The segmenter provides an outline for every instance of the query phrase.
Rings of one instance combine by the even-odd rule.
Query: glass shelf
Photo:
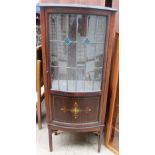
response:
[[[49,14],[49,44],[50,62],[51,86],[51,90],[57,90],[71,92],[93,92],[101,90],[102,74],[103,68],[104,48],[106,28],[107,19],[106,16],[85,15],[67,14]]]

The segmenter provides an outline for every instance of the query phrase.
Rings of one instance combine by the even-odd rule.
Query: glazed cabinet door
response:
[[[47,19],[48,31],[48,49],[49,61],[51,85],[50,89],[55,90],[67,92],[94,92],[101,91],[101,87],[103,72],[103,67],[104,53],[107,24],[107,16],[90,15],[78,14],[68,14],[48,13]]]

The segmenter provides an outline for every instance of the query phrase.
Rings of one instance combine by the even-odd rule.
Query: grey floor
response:
[[[53,152],[49,152],[48,141],[48,132],[46,124],[44,110],[44,106],[43,108],[43,113],[44,117],[43,118],[43,123],[42,128],[40,131],[36,123],[36,154],[39,155],[99,155],[99,153],[97,151],[97,137],[95,134],[89,133],[68,133],[64,132],[58,135],[54,135],[53,133]],[[100,155],[115,155],[103,145],[102,146]]]

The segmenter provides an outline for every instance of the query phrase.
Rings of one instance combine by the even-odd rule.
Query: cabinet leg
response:
[[[53,150],[52,137],[52,130],[50,129],[48,129],[49,139],[49,147],[51,153]]]
[[[103,129],[102,127],[99,131],[98,138],[98,152],[100,153],[102,141],[103,135]]]

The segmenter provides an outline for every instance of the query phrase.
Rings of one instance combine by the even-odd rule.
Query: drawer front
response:
[[[53,96],[53,108],[51,106],[51,110],[53,109],[52,114],[53,112],[53,120],[56,121],[67,123],[85,123],[94,122],[98,122],[99,111],[99,107],[100,97],[85,97],[77,98],[67,97],[57,96]]]

